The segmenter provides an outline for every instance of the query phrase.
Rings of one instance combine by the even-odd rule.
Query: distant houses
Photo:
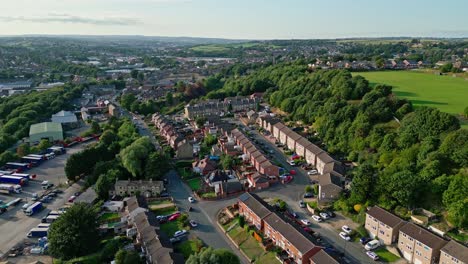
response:
[[[226,97],[223,101],[217,100],[210,100],[194,104],[189,104],[185,106],[184,112],[186,118],[192,120],[198,117],[215,116],[220,116],[229,112],[245,112],[256,109],[257,105],[261,100],[257,97]]]
[[[161,136],[166,140],[173,150],[174,148],[176,158],[183,159],[189,159],[193,158],[194,153],[193,144],[188,141],[185,137],[174,124],[174,122],[163,116],[157,113],[152,116],[152,120],[159,131]]]
[[[156,197],[160,195],[165,189],[163,181],[154,181],[150,179],[149,181],[145,181],[139,180],[140,181],[122,180],[117,180],[113,188],[109,191],[109,195],[112,196],[114,195],[123,196],[135,195],[139,193],[145,197]]]

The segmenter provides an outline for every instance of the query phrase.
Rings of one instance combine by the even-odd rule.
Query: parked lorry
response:
[[[49,229],[48,227],[46,228],[35,228],[31,229],[27,236],[30,238],[46,237],[48,234]]]
[[[25,156],[21,158],[21,161],[25,163],[29,163],[32,167],[36,167],[40,165],[43,161],[42,158],[35,157],[29,156]]]
[[[22,177],[28,180],[28,181],[32,179],[36,178],[37,175],[35,174],[19,173],[14,173],[10,175],[13,176],[17,176]]]
[[[37,202],[35,203],[28,208],[26,209],[25,213],[27,216],[31,216],[36,213],[43,209],[43,206],[41,202]]]
[[[28,163],[21,163],[13,162],[9,162],[5,165],[7,169],[17,170],[15,171],[20,172],[25,171],[29,169],[30,169],[31,165]]]
[[[3,175],[1,176],[0,177],[0,183],[7,183],[12,184],[19,185],[23,186],[27,184],[28,181],[23,177],[10,175]]]
[[[0,193],[8,194],[17,193],[21,193],[22,191],[21,185],[7,184],[0,184]]]
[[[65,154],[66,153],[66,149],[63,147],[58,146],[55,146],[51,147],[46,150],[48,154],[49,153],[55,153],[57,155]]]

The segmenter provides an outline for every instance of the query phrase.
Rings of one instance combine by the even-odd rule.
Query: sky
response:
[[[61,35],[65,34],[78,35],[132,35],[201,37],[243,39],[303,39],[326,38],[411,36],[416,37],[468,37],[468,0],[293,0],[0,0],[0,35],[45,34]]]

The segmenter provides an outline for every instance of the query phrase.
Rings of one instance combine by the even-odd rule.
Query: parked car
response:
[[[178,237],[186,235],[188,233],[187,230],[180,230],[175,232],[173,237],[176,238],[174,237]]]
[[[371,259],[375,261],[379,260],[379,257],[376,253],[371,251],[367,251],[366,254],[367,256],[371,258]]]
[[[311,228],[307,227],[304,227],[303,230],[308,233],[313,232]]]
[[[296,164],[294,160],[289,160],[287,161],[289,165],[294,166],[296,166]]]
[[[57,197],[57,193],[52,192],[48,194],[48,196],[53,197]]]
[[[75,196],[77,197],[81,195],[83,193],[81,192],[75,192],[74,195]]]
[[[328,214],[330,218],[332,218],[336,217],[336,214],[335,213],[331,211],[329,211],[325,212]]]
[[[327,213],[323,212],[322,212],[319,214],[322,219],[326,220],[330,218],[330,217]]]
[[[317,215],[313,215],[312,218],[314,221],[318,222],[322,222],[322,218],[321,217]]]
[[[63,190],[57,189],[55,190],[53,190],[52,193],[60,194],[63,193]]]
[[[172,237],[174,238],[170,238],[170,242],[172,243],[176,243],[181,241],[183,237]]]
[[[180,217],[182,215],[180,214],[174,214],[170,216],[167,220],[169,221],[173,221]]]
[[[345,233],[350,234],[352,233],[352,229],[347,226],[348,225],[344,225],[343,224],[342,229]]]
[[[372,240],[371,238],[367,237],[361,237],[360,239],[360,243],[363,245],[367,244],[368,242]]]
[[[195,203],[196,200],[192,197],[188,197],[188,201],[191,203]]]
[[[304,194],[304,198],[313,198],[313,194],[309,192],[307,192]]]
[[[312,223],[307,219],[301,219],[300,222],[305,225],[308,226]]]
[[[193,220],[190,220],[189,222],[191,227],[193,228],[198,226],[197,222]]]
[[[68,199],[68,201],[69,203],[73,203],[76,198],[76,196],[74,195],[72,196]]]
[[[339,235],[341,238],[347,241],[350,241],[351,239],[351,238],[348,234],[344,232],[340,232]]]
[[[289,213],[291,217],[296,218],[298,218],[298,214],[295,212],[291,210],[287,212]]]
[[[299,201],[299,204],[300,208],[305,208],[306,206],[304,202],[304,201],[300,200],[302,201]]]
[[[365,249],[369,251],[372,250],[376,249],[380,246],[380,242],[379,241],[374,239],[375,240],[372,240],[365,245]]]
[[[318,174],[318,171],[316,170],[311,170],[306,173],[309,175],[309,176]]]

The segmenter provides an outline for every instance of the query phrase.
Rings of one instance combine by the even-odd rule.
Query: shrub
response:
[[[312,187],[309,185],[308,184],[305,188],[305,192],[312,192]]]
[[[238,218],[238,222],[240,227],[243,228],[245,224],[245,220],[244,216],[239,216]]]

